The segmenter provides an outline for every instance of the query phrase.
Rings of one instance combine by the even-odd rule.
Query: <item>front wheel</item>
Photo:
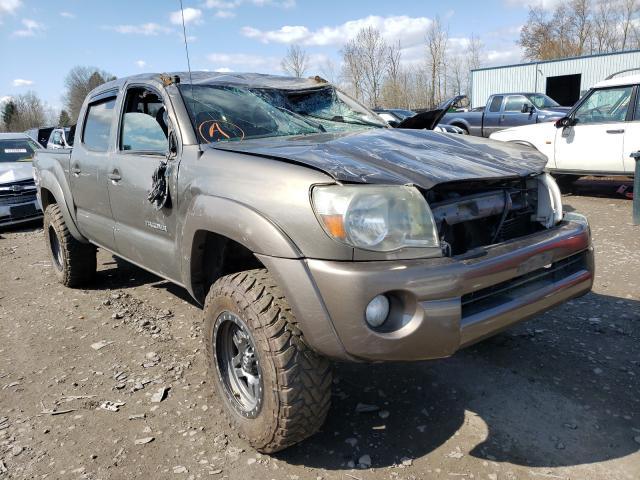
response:
[[[238,429],[238,433],[260,452],[273,453],[301,441],[315,433],[323,424],[330,406],[332,374],[329,361],[312,351],[306,344],[284,295],[266,270],[252,270],[222,277],[212,286],[205,303],[205,345],[210,374],[228,415]]]

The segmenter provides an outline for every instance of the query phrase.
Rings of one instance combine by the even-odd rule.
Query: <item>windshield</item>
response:
[[[0,163],[9,162],[29,162],[33,159],[35,152],[39,148],[35,141],[25,138],[20,138],[16,139],[0,139]]]
[[[208,143],[214,143],[224,141],[241,141],[245,139],[281,136],[301,135],[321,132],[322,129],[291,113],[278,109],[247,89],[225,86],[203,85],[197,86],[179,85],[194,127],[201,142]]]
[[[338,131],[346,129],[383,128],[389,126],[375,114],[356,101],[332,86],[328,86],[303,90],[254,89],[254,92],[273,105],[290,110],[308,119],[320,124],[328,131]]]
[[[538,108],[541,109],[559,107],[560,105],[555,101],[549,97],[543,94],[533,94],[527,96],[532,103]]]

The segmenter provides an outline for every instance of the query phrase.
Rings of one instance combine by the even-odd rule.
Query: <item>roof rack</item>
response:
[[[619,71],[610,75],[605,78],[605,80],[609,80],[620,74],[632,71],[635,71],[640,70],[640,67],[634,67],[636,68],[631,68]]]

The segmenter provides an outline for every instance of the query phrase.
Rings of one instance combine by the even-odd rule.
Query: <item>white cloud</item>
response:
[[[148,36],[153,36],[161,34],[166,34],[171,32],[171,29],[160,25],[155,23],[144,23],[146,24],[134,25],[124,25],[108,26],[102,27],[106,29],[115,31],[122,34],[132,34]]]
[[[14,31],[12,35],[19,37],[31,37],[35,36],[40,33],[45,29],[44,25],[34,20],[25,18],[20,21],[25,28]]]
[[[7,95],[5,96],[0,96],[0,105],[2,105],[6,102],[10,101],[12,98],[13,97]]]
[[[22,4],[22,0],[0,0],[0,23],[3,16],[9,14],[13,15],[16,11]]]
[[[501,65],[505,65],[522,62],[522,49],[516,47],[497,50],[490,50],[486,52],[484,61],[482,63],[483,68],[484,67]]]
[[[201,23],[202,11],[199,9],[188,7],[183,10],[184,16],[184,21],[186,25],[192,22],[197,23]],[[182,12],[179,10],[170,13],[170,22],[176,25],[182,25]]]
[[[374,16],[372,15],[361,19],[351,20],[336,26],[325,26],[313,31],[305,26],[294,26],[286,25],[276,30],[262,30],[247,26],[241,30],[242,34],[250,38],[256,39],[264,43],[300,44],[310,46],[340,45],[355,37],[362,28],[372,27],[378,29],[386,40],[393,42],[400,41],[403,47],[414,45],[423,42],[426,30],[432,21],[426,17],[393,16],[389,17]]]
[[[228,73],[233,72],[233,70],[227,67],[221,67],[215,69],[214,72],[223,73]]]
[[[146,67],[147,66],[147,62],[143,60],[137,60],[135,63],[138,68],[142,69]]]
[[[76,15],[70,12],[64,11],[62,12],[60,12],[60,16],[69,19],[75,19],[76,17]]]
[[[546,10],[551,10],[564,1],[562,0],[504,0],[505,4],[510,7],[521,7],[523,8],[540,7]]]
[[[215,16],[219,18],[232,18],[236,16],[235,12],[234,12],[230,10],[220,10],[216,12]]]
[[[13,80],[12,85],[15,87],[30,86],[34,84],[35,83],[31,80],[23,79],[18,78]]]

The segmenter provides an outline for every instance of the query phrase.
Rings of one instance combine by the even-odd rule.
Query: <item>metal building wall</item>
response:
[[[480,69],[472,71],[472,107],[484,106],[487,99],[491,94],[498,93],[523,92],[536,92],[545,93],[546,87],[546,78],[560,75],[581,74],[581,91],[586,91],[594,84],[604,79],[610,74],[629,68],[640,67],[640,50],[635,51],[580,57],[553,61],[532,63]]]

